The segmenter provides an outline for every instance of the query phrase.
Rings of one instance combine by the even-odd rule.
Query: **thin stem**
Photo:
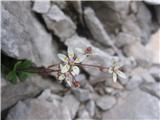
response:
[[[61,63],[57,64],[53,64],[47,67],[49,68],[54,67],[59,65]]]
[[[108,67],[105,67],[97,65],[85,64],[77,64],[75,65],[87,67],[88,66],[89,67],[93,67],[101,69],[108,69]]]
[[[75,82],[76,82],[76,80],[72,73],[69,71],[70,74]]]

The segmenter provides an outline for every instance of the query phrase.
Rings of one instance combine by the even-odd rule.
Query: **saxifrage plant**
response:
[[[80,83],[77,81],[75,77],[80,73],[80,68],[85,67],[89,67],[98,68],[99,71],[103,72],[107,72],[111,74],[112,74],[114,83],[115,82],[117,82],[117,78],[118,76],[122,78],[126,79],[126,77],[125,73],[120,70],[122,66],[117,62],[113,61],[112,66],[107,67],[105,66],[96,65],[86,64],[82,62],[94,53],[92,53],[92,48],[90,47],[88,47],[84,49],[77,48],[76,51],[77,55],[71,48],[68,48],[67,53],[67,55],[65,55],[60,53],[59,52],[58,57],[61,61],[60,63],[51,65],[46,68],[44,67],[39,67],[33,66],[32,62],[28,60],[25,60],[19,61],[14,65],[13,70],[8,73],[7,78],[7,79],[13,83],[17,83],[19,81],[25,80],[29,75],[30,77],[30,73],[37,73],[44,76],[47,76],[54,72],[57,79],[58,80],[61,82],[65,82],[69,87],[80,87]]]

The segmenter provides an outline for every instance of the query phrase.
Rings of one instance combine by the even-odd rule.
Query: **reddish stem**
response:
[[[54,67],[59,65],[60,63],[58,64],[54,64],[47,67],[49,68]]]
[[[97,65],[85,64],[75,64],[77,65],[83,67],[81,66],[88,67],[86,66],[91,67],[93,67],[101,69],[108,69],[108,67],[105,67]]]

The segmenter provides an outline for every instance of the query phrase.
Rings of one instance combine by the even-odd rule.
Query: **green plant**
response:
[[[46,68],[44,67],[33,67],[33,65],[31,61],[27,60],[18,61],[14,66],[12,70],[8,73],[7,78],[10,82],[15,83],[19,82],[17,81],[22,81],[26,79],[26,78],[30,76],[30,73],[37,73],[44,76],[48,76],[49,75],[53,72],[57,73],[56,74],[57,79],[61,82],[64,82],[70,87],[74,86],[79,88],[80,84],[75,78],[80,72],[80,67],[90,67],[97,68],[102,72],[107,72],[111,74],[112,74],[114,83],[115,82],[117,82],[117,80],[118,76],[126,79],[126,76],[120,69],[122,66],[118,64],[118,62],[113,61],[113,62],[112,66],[108,67],[98,65],[84,64],[83,61],[92,54],[92,48],[90,47],[85,48],[87,49],[83,49],[77,48],[78,54],[75,54],[73,50],[69,48],[68,49],[67,55],[62,54],[58,54],[58,56],[61,61],[60,63],[51,65]]]
[[[31,68],[32,64],[32,62],[28,60],[20,60],[22,61],[18,61],[14,66],[12,70],[8,73],[7,78],[10,82],[15,84],[16,83],[19,81],[23,81],[24,80],[28,77],[29,77],[31,73],[32,72],[28,70]]]

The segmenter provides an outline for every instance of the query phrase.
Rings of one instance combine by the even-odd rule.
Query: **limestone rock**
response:
[[[58,61],[57,56],[57,47],[56,43],[52,45],[52,40],[51,35],[46,32],[44,28],[31,13],[31,6],[30,2],[17,2],[13,1],[15,2],[3,2],[2,5],[2,35],[2,42],[1,40],[2,46],[2,51],[9,56],[12,57],[19,59],[28,59],[33,61],[36,65],[41,66],[47,66]]]
[[[9,112],[6,120],[24,120],[22,119],[29,120],[33,119],[35,120],[39,119],[39,120],[43,119],[48,120],[57,120],[61,119],[66,120],[71,120],[71,117],[69,113],[68,109],[59,102],[55,100],[54,102],[47,99],[47,100],[42,97],[43,98],[35,99],[29,99],[22,102],[21,101],[16,104]],[[51,92],[50,95],[48,96],[52,96]]]
[[[148,84],[143,84],[141,87],[141,89],[149,93],[154,96],[155,96],[160,99],[160,83],[146,83]]]
[[[65,95],[63,99],[62,104],[67,107],[70,112],[70,113],[73,120],[79,108],[80,103],[79,102],[73,95]]]
[[[137,41],[138,41],[138,39],[132,35],[127,33],[128,32],[120,32],[116,37],[115,41],[115,45],[118,47],[122,47],[126,45],[132,44]]]
[[[90,92],[87,90],[79,88],[75,89],[73,89],[73,92],[76,97],[79,101],[84,102],[90,100],[91,98]]]
[[[42,13],[43,15],[43,13],[47,13],[50,7],[50,1],[35,1],[32,9],[34,9],[32,10],[38,13]]]
[[[125,1],[103,1],[99,2],[97,1],[93,1],[91,2],[85,2],[84,5],[87,6],[92,7],[94,10],[97,16],[100,20],[104,26],[105,30],[110,33],[114,33],[116,30],[120,28],[121,24],[126,17],[128,12],[129,12],[129,2],[127,1],[123,2]]]
[[[1,90],[2,96],[2,108],[0,109],[4,110],[10,107],[16,103],[17,101],[27,99],[25,98],[30,98],[35,96],[41,92],[43,90],[47,88],[49,88],[54,92],[56,93],[63,90],[62,86],[59,83],[55,82],[45,79],[44,79],[37,75],[33,75],[33,76],[29,78],[25,81],[21,83],[15,85],[11,84],[7,84],[6,86],[2,87],[2,92]]]
[[[152,57],[148,50],[145,49],[145,45],[144,47],[140,42],[136,42],[133,44],[129,45],[124,48],[124,53],[128,56],[133,56],[134,58],[140,62],[141,61],[145,61],[149,63],[152,59]]]
[[[159,55],[160,49],[160,28],[158,31],[151,36],[150,41],[146,44],[145,48],[149,51],[152,57],[152,62],[155,63],[160,64],[160,53]]]
[[[61,11],[59,7],[53,4],[47,13],[43,15],[43,17],[48,28],[49,29],[56,35],[62,40],[60,41],[65,41],[66,39],[70,37],[74,34],[75,34],[76,27],[72,20]]]
[[[87,7],[84,11],[84,16],[87,26],[89,29],[93,37],[96,41],[106,45],[109,46],[110,46],[111,42],[111,40],[109,36],[106,32],[102,24],[98,18],[96,16],[93,10],[94,9],[88,8]]]
[[[85,108],[81,108],[78,112],[78,118],[83,119],[89,119],[90,117],[88,112]]]
[[[110,111],[105,111],[107,112],[103,113],[103,120],[110,119],[158,119],[159,117],[160,112],[159,110],[160,104],[159,100],[155,97],[154,97],[149,94],[138,89],[136,89],[131,92],[125,97],[121,99],[119,99],[118,104],[111,109]]]
[[[90,100],[86,105],[86,109],[91,117],[93,117],[95,115],[96,107],[94,100]]]
[[[100,97],[102,98],[97,99],[96,104],[96,105],[102,109],[103,110],[108,110],[112,108],[116,103],[116,99],[114,97],[106,95],[107,96]]]

